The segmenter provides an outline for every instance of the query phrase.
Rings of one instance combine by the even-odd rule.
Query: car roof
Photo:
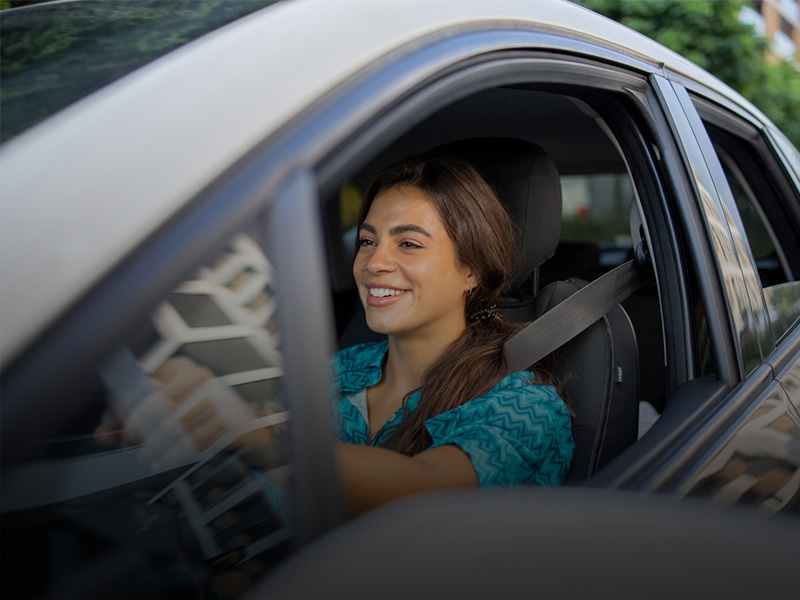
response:
[[[584,8],[561,0],[531,2],[512,0],[293,0],[270,6],[180,48],[78,102],[5,144],[0,151],[2,198],[0,205],[0,255],[3,259],[0,286],[0,326],[3,340],[0,364],[5,365],[48,324],[196,194],[208,186],[219,173],[344,82],[414,46],[468,32],[497,29],[545,32],[588,41],[617,51],[648,70],[677,73],[718,91],[752,112],[756,111],[719,81],[663,46]]]

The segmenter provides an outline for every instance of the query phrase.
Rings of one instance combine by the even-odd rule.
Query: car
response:
[[[2,387],[2,584],[4,597],[205,597],[358,595],[444,595],[529,594],[533,582],[550,595],[586,593],[673,595],[725,592],[741,597],[790,589],[800,494],[800,154],[761,112],[710,74],[647,38],[569,1],[344,0],[113,2],[74,0],[3,11],[3,143],[0,147],[0,308]],[[367,339],[350,270],[359,197],[370,174],[397,157],[445,152],[470,158],[498,190],[521,228],[515,287],[499,308],[510,318],[537,323],[579,289],[593,290],[568,306],[571,320],[606,297],[586,282],[609,282],[627,263],[643,275],[584,329],[556,342],[551,359],[571,380],[577,453],[566,484],[557,489],[459,490],[410,498],[354,520],[345,516],[333,456],[329,361],[336,350]],[[248,407],[208,446],[193,446],[182,427],[192,411],[232,400]],[[174,408],[156,380],[175,358],[206,369],[202,385]],[[96,432],[114,414],[136,419],[142,437],[121,443],[112,427]],[[244,432],[269,432],[266,450],[255,459],[235,443]],[[48,41],[11,68],[15,39]],[[25,34],[55,23],[68,30],[61,39]],[[527,168],[522,191],[510,180],[514,164]]]

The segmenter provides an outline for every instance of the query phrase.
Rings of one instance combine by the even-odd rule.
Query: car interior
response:
[[[633,257],[634,242],[631,233],[631,213],[639,215],[624,158],[596,112],[582,100],[568,95],[520,87],[506,87],[475,93],[436,112],[405,133],[350,178],[339,190],[331,190],[325,201],[326,228],[340,348],[379,338],[367,329],[351,273],[357,201],[371,174],[390,162],[408,154],[448,155],[466,159],[492,184],[517,225],[517,258],[509,291],[497,305],[505,319],[526,324],[592,280]],[[663,335],[656,285],[650,281],[616,309],[549,357],[558,376],[569,380],[570,405],[575,413],[573,428],[577,451],[566,482],[585,481],[638,438],[641,399],[644,429],[663,409],[665,400]]]

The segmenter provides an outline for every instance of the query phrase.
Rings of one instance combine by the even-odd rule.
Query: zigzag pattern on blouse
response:
[[[343,399],[339,402],[335,411],[338,425],[337,439],[341,442],[366,445],[368,440],[368,432],[363,423],[363,418],[358,409],[348,401]]]
[[[560,414],[561,403],[551,402],[547,395],[538,399],[523,401],[517,389],[496,392],[488,403],[476,408],[483,412],[484,430],[469,437],[469,447],[462,444],[462,448],[470,454],[471,461],[482,483],[504,484],[507,478],[520,482],[553,485],[562,481],[568,471],[572,456],[572,434],[569,420]],[[435,441],[445,441],[454,434],[459,433],[459,424],[445,419],[432,419],[425,424]],[[513,446],[499,443],[498,437],[508,440],[508,436],[500,436],[497,430],[513,432],[511,438],[519,441]],[[528,460],[524,460],[520,453],[526,454]],[[458,421],[464,421],[460,414]]]

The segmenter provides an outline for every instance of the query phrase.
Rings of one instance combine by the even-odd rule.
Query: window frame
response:
[[[361,131],[355,140],[349,140],[331,153],[332,160],[320,163],[319,176],[321,187],[327,194],[334,190],[342,173],[356,172],[366,156],[375,154],[384,145],[382,139],[406,128],[410,119],[419,119],[420,110],[429,113],[454,101],[453,87],[464,97],[479,90],[512,83],[533,82],[538,86],[552,86],[556,89],[582,88],[585,95],[617,92],[628,99],[631,106],[614,108],[616,135],[626,136],[625,143],[635,145],[641,150],[621,152],[625,161],[640,160],[639,172],[648,171],[647,182],[632,174],[635,187],[649,190],[648,194],[635,193],[641,211],[643,202],[649,203],[645,212],[653,223],[650,227],[645,222],[646,234],[656,261],[659,292],[662,308],[662,324],[667,342],[667,363],[671,368],[668,384],[668,394],[694,375],[687,325],[689,311],[683,266],[686,259],[681,254],[671,210],[673,191],[678,174],[664,172],[657,158],[644,158],[653,146],[660,148],[654,154],[671,152],[672,139],[661,134],[668,128],[660,101],[649,85],[646,75],[634,69],[562,53],[515,51],[486,56],[478,65],[466,65],[448,77],[441,76],[421,90],[409,90],[407,96],[416,95],[408,103],[403,97],[395,103],[396,110]],[[653,139],[642,139],[636,133],[636,127],[646,127]],[[634,124],[629,115],[632,106],[640,113],[640,123]],[[672,319],[670,325],[664,325],[666,318]]]
[[[626,151],[622,153],[629,166],[642,177],[632,176],[640,208],[646,203],[648,236],[657,269],[662,324],[665,328],[665,350],[668,372],[668,411],[645,438],[633,445],[593,480],[597,485],[618,488],[654,490],[663,485],[663,476],[681,476],[690,466],[673,451],[691,441],[708,416],[740,379],[729,323],[726,319],[727,305],[718,280],[706,275],[717,273],[714,254],[707,237],[699,198],[685,149],[675,130],[691,133],[691,128],[664,74],[640,72],[628,66],[612,65],[563,53],[518,51],[487,56],[478,66],[488,70],[490,61],[517,60],[516,69],[525,59],[530,63],[526,75],[540,85],[547,83],[542,74],[550,71],[558,85],[568,85],[569,79],[563,68],[536,70],[534,62],[569,63],[576,69],[573,75],[583,77],[577,84],[585,90],[595,90],[598,81],[604,82],[603,92],[625,92],[631,105],[623,106],[616,101],[614,135],[625,137]],[[446,99],[439,107],[455,100],[446,88],[451,82],[440,76],[408,104],[403,96],[377,120],[366,121],[356,134],[333,152],[331,161],[320,163],[319,177],[322,188],[330,194],[343,175],[356,172],[366,156],[374,154],[386,144],[380,138],[394,135],[409,116]],[[703,297],[710,320],[719,372],[716,379],[701,378],[694,370],[688,271],[690,265],[708,291]],[[580,72],[579,66],[596,69],[590,78]],[[483,88],[490,87],[485,69],[481,74]],[[470,74],[454,70],[453,77],[469,78]],[[702,156],[694,144],[692,157]],[[410,88],[408,95],[419,92]],[[495,86],[503,79],[493,79]]]
[[[745,152],[753,152],[762,162],[765,175],[754,183],[747,179],[747,185],[758,187],[759,195],[765,199],[754,198],[756,210],[761,214],[778,210],[783,213],[778,217],[765,218],[765,226],[772,238],[785,273],[790,282],[800,280],[800,253],[789,254],[785,248],[791,248],[792,238],[797,239],[795,232],[800,231],[800,194],[793,184],[793,175],[780,150],[773,145],[764,127],[744,118],[709,100],[692,93],[690,97],[700,119],[721,131],[723,136],[729,137]],[[737,229],[737,234],[745,242],[746,260],[741,261],[749,286],[748,292],[757,320],[753,335],[758,337],[763,361],[775,352],[779,340],[789,331],[774,331],[770,315],[769,288],[763,285],[754,255],[747,240],[747,234],[722,165],[711,137],[704,124],[698,133],[707,164],[713,171],[718,192]]]
[[[711,335],[715,343],[726,343],[726,338],[735,368],[728,375],[730,384],[740,381],[758,368],[765,358],[764,348],[769,345],[766,312],[754,258],[747,245],[742,243],[746,236],[723,170],[687,89],[678,82],[664,82],[661,87],[670,98],[674,113],[683,115],[678,132],[692,174],[704,235],[710,244],[713,266],[704,272],[716,275],[715,285],[703,285],[703,296],[711,294],[718,298],[716,310],[722,310],[727,320],[726,332],[718,337]],[[715,313],[707,309],[707,315]]]

